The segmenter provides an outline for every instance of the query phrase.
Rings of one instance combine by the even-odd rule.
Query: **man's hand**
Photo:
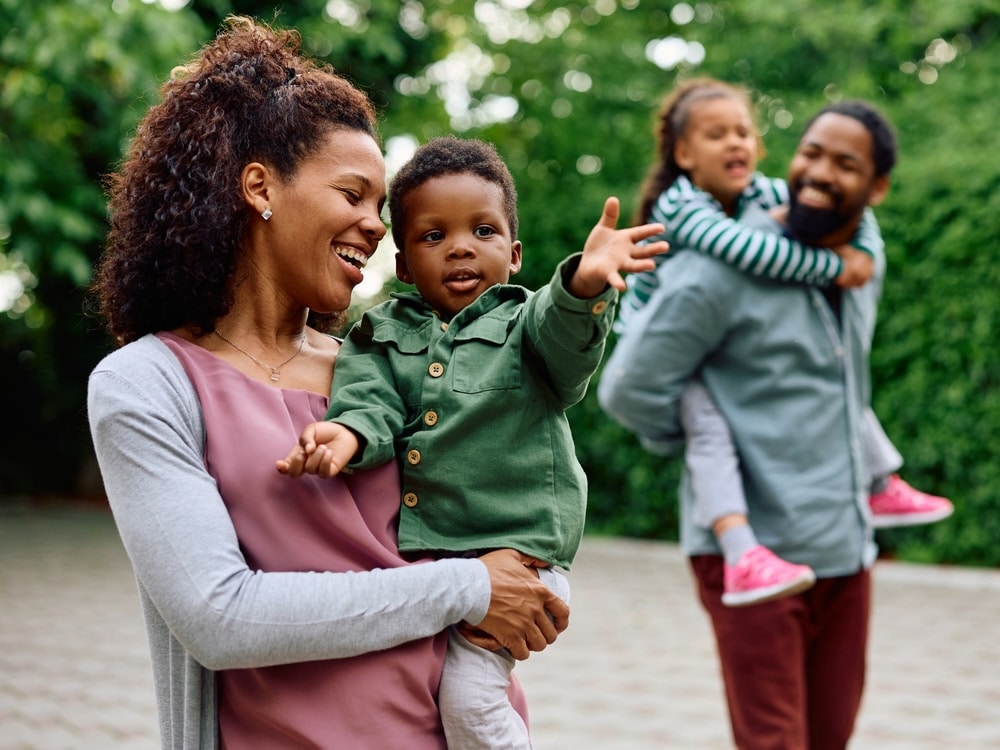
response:
[[[585,244],[582,257],[574,275],[567,286],[571,294],[584,299],[599,296],[609,284],[620,291],[626,290],[622,272],[631,273],[652,270],[656,267],[652,257],[669,249],[669,244],[662,240],[641,245],[635,244],[665,231],[663,224],[648,224],[620,230],[616,229],[620,211],[619,200],[610,196],[605,203],[601,218],[591,231]]]
[[[836,285],[843,288],[851,288],[863,286],[870,280],[874,272],[874,260],[871,254],[849,245],[843,245],[833,249],[843,261],[843,271],[835,280]]]
[[[540,581],[534,568],[539,566],[539,561],[515,550],[505,549],[489,553],[479,558],[488,568],[491,582],[491,601],[486,617],[473,627],[463,625],[462,632],[476,645],[492,650],[504,647],[518,660],[527,659],[531,651],[541,651],[549,644],[568,626],[569,606]]]
[[[293,477],[300,477],[303,473],[314,474],[328,478],[342,472],[358,451],[359,439],[355,433],[343,425],[325,421],[310,424],[301,433],[298,444],[290,452],[287,457],[276,462],[278,472]]]

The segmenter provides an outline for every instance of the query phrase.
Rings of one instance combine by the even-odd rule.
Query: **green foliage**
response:
[[[18,397],[5,399],[5,460],[0,462],[0,487],[7,491],[64,490],[72,487],[82,460],[89,450],[89,438],[82,418],[86,378],[105,342],[81,313],[83,297],[105,230],[105,208],[100,179],[118,159],[141,110],[141,97],[150,97],[172,66],[191,53],[204,32],[190,16],[171,14],[135,3],[105,3],[71,2],[37,4],[0,0],[0,81],[0,195],[0,267],[27,266],[25,298],[34,304],[0,313],[0,390]]]
[[[517,179],[525,264],[518,281],[532,287],[547,281],[556,262],[581,246],[609,194],[622,198],[624,224],[634,208],[638,185],[653,158],[652,124],[659,101],[680,76],[711,75],[748,85],[755,93],[769,154],[761,168],[782,175],[804,120],[830,98],[863,96],[876,102],[898,126],[901,156],[892,191],[879,213],[890,265],[872,361],[875,410],[906,459],[903,475],[915,485],[956,499],[955,518],[930,527],[881,533],[883,547],[905,558],[987,565],[1000,564],[1000,470],[989,453],[1000,437],[1000,365],[993,340],[1000,316],[997,269],[990,252],[1000,232],[1000,177],[991,157],[998,106],[989,95],[999,72],[999,0],[850,0],[826,4],[808,0],[721,0],[695,3],[613,0],[517,3],[459,0],[424,3],[383,0],[306,0],[277,8],[271,1],[199,0],[172,14],[140,0],[23,2],[0,0],[0,273],[19,268],[35,301],[25,312],[0,313],[0,385],[9,397],[5,458],[0,460],[0,488],[43,492],[70,488],[87,455],[82,403],[86,374],[107,347],[94,322],[80,316],[81,297],[105,229],[101,177],[117,162],[137,120],[171,67],[195,52],[228,13],[244,13],[301,30],[306,50],[324,58],[368,90],[383,112],[383,135],[428,138],[451,131],[496,142]],[[591,531],[675,539],[678,462],[643,453],[635,438],[603,416],[592,393],[571,414],[580,456],[591,480]],[[658,39],[677,56],[665,70],[649,62],[646,46]]]

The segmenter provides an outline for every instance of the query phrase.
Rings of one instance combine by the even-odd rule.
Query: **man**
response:
[[[730,426],[739,456],[750,521],[759,541],[785,560],[811,566],[818,578],[815,587],[793,596],[738,609],[722,606],[723,561],[712,531],[694,526],[690,514],[693,497],[685,476],[681,483],[681,540],[715,631],[735,741],[739,748],[845,748],[854,726],[862,695],[870,604],[870,569],[876,554],[867,506],[869,475],[863,451],[863,423],[869,400],[868,358],[885,258],[877,254],[874,280],[858,290],[819,289],[755,278],[700,253],[682,252],[660,268],[660,287],[645,307],[634,316],[605,367],[598,393],[603,409],[638,435],[647,449],[671,453],[683,439],[679,415],[683,386],[697,373]],[[887,193],[896,142],[887,121],[866,102],[844,102],[824,108],[807,125],[789,169],[790,206],[781,223],[765,213],[740,219],[826,248],[850,242],[867,206],[877,205]]]

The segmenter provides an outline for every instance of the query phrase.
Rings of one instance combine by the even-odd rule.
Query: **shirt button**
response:
[[[602,300],[597,302],[592,306],[591,311],[594,315],[600,315],[604,313],[607,308],[607,302]]]
[[[845,351],[843,347],[842,347],[837,346],[835,350],[835,354],[837,358],[843,358],[845,355]]]
[[[444,372],[444,366],[440,363],[435,362],[431,364],[428,368],[429,375],[433,378],[437,378],[441,376]]]
[[[440,330],[444,332],[448,330],[449,326],[449,324],[443,321],[440,325]]]
[[[437,412],[430,410],[425,413],[424,418],[424,423],[428,426],[433,426],[437,423],[439,418]]]
[[[403,495],[403,503],[409,508],[415,507],[418,503],[418,498],[416,494],[411,492],[409,492]]]
[[[419,464],[421,459],[421,455],[419,451],[414,449],[408,451],[407,455],[407,459],[410,464],[413,465]]]

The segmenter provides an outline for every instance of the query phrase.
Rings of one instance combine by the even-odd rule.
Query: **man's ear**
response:
[[[397,278],[404,283],[413,284],[413,278],[408,266],[404,252],[398,249],[395,258]]]
[[[889,190],[890,184],[890,180],[889,175],[883,175],[875,178],[872,189],[869,195],[868,205],[873,207],[879,205],[884,199]]]
[[[250,208],[259,214],[270,207],[271,201],[271,185],[273,181],[273,176],[270,170],[259,162],[253,162],[245,166],[241,174],[241,188],[244,200]]]

